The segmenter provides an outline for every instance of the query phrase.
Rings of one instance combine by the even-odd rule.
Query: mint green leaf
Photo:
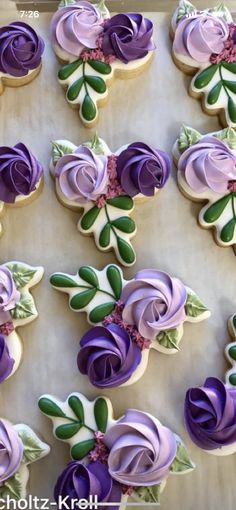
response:
[[[9,263],[5,265],[11,272],[15,283],[17,287],[17,288],[21,288],[28,284],[33,278],[37,271],[37,270],[32,269],[29,267],[19,263]]]
[[[225,209],[227,205],[231,199],[231,196],[229,193],[215,202],[208,208],[206,210],[204,214],[203,218],[206,223],[214,223],[221,215]]]
[[[201,315],[209,309],[204,305],[200,299],[196,294],[189,292],[187,296],[187,298],[185,306],[185,311],[187,316],[190,317],[197,317]]]
[[[108,419],[108,408],[107,403],[105,399],[101,397],[100,397],[96,399],[94,406],[94,415],[98,430],[104,433],[106,432]]]
[[[236,149],[236,132],[232,127],[228,127],[214,134],[214,136],[218,139],[222,140],[225,143],[232,149]]]
[[[194,469],[195,467],[188,453],[186,446],[179,440],[177,442],[177,451],[176,456],[173,462],[170,467],[170,471],[174,473],[183,473]]]
[[[162,346],[168,349],[174,349],[179,350],[179,349],[178,345],[180,340],[179,336],[178,331],[177,329],[170,329],[165,331],[161,331],[156,337],[156,341]]]
[[[24,447],[22,462],[25,464],[27,464],[35,461],[41,457],[44,450],[41,448],[40,443],[36,440],[35,436],[31,435],[25,431],[18,431],[18,435],[19,435],[23,443]]]
[[[67,154],[71,154],[73,152],[71,148],[71,147],[68,146],[64,144],[53,141],[52,144],[53,148],[52,149],[52,157],[53,163],[55,166],[57,162],[63,155]]]
[[[99,283],[97,275],[93,268],[92,268],[89,266],[82,266],[79,270],[78,274],[84,281],[88,283],[94,287],[98,287],[99,285]]]
[[[19,473],[20,472],[17,472],[11,477],[5,481],[4,481],[2,486],[0,488],[0,497],[3,499],[7,499],[7,496],[12,499],[17,500],[21,499],[22,495],[22,488],[21,477]]]
[[[84,146],[90,148],[95,154],[100,155],[104,155],[104,146],[101,140],[96,133],[90,141],[88,142],[83,143]]]
[[[58,78],[61,80],[65,80],[71,76],[81,65],[82,63],[82,59],[79,59],[75,61],[68,64],[67,64],[60,69],[58,73]]]
[[[219,64],[213,64],[202,71],[197,75],[194,81],[194,85],[197,89],[201,89],[208,85],[215,74],[219,66]]]
[[[139,487],[134,487],[134,491],[135,495],[136,496],[142,501],[148,503],[155,503],[158,505],[160,502],[161,487],[159,483],[158,485]]]
[[[10,312],[13,319],[22,319],[35,315],[35,307],[33,297],[27,294],[28,295],[26,295],[22,293],[21,296],[20,300]]]
[[[75,101],[79,95],[81,90],[84,83],[84,77],[81,77],[73,83],[68,89],[67,94],[67,99],[70,101]]]
[[[82,309],[90,303],[95,296],[97,291],[97,289],[95,288],[91,288],[75,295],[71,298],[70,303],[71,308],[76,311]]]
[[[78,443],[72,447],[71,451],[71,455],[74,460],[81,460],[88,455],[88,454],[95,446],[95,441],[94,439],[90,439]]]
[[[197,11],[196,10],[196,9],[193,4],[192,4],[188,1],[187,0],[183,0],[181,3],[180,7],[178,8],[177,15],[177,22],[184,16],[192,14]]]
[[[199,141],[202,137],[201,133],[200,133],[196,130],[186,126],[183,126],[181,129],[179,138],[178,139],[178,148],[181,153],[182,153],[188,148]]]
[[[96,206],[94,206],[84,214],[81,220],[81,228],[86,231],[90,229],[95,222],[101,210],[101,209]]]

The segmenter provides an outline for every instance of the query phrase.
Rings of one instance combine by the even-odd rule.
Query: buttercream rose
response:
[[[23,195],[27,196],[36,189],[36,186],[42,176],[43,172],[42,166],[32,153],[27,148],[23,143],[18,143],[13,148],[4,146],[0,147],[0,200],[1,200],[7,203],[14,203],[18,195]]]
[[[29,71],[35,69],[40,65],[42,56],[44,49],[44,43],[41,37],[38,36],[32,27],[25,23],[21,22],[15,22],[0,28],[0,72],[7,73],[15,77],[19,77],[27,75]]]
[[[123,418],[118,421],[115,425],[111,427],[105,435],[103,441],[109,450],[108,465],[110,476],[122,484],[133,486],[149,486],[161,483],[168,477],[170,471],[170,467],[176,455],[177,446],[175,436],[171,430],[161,425],[159,421],[143,412],[135,410],[129,409]]]
[[[154,196],[156,187],[158,189],[163,187],[167,180],[170,174],[170,157],[164,152],[159,150],[155,150],[143,143],[139,142],[136,142],[132,144],[119,155],[117,161],[117,176],[120,183],[125,192],[132,197],[140,193],[147,196]]]
[[[4,381],[11,373],[15,362],[13,358],[10,357],[9,350],[3,335],[1,333],[0,335],[0,383]]]
[[[135,276],[134,279],[125,285],[121,297],[124,307],[122,314],[123,320],[129,324],[135,325],[141,335],[150,340],[154,340],[161,331],[176,328],[185,320],[185,305],[187,297],[187,292],[186,288],[179,279],[170,277],[167,273],[152,269],[139,271]]]
[[[110,507],[107,503],[120,503],[122,494],[120,486],[111,478],[106,465],[98,461],[89,463],[86,466],[78,461],[72,461],[67,466],[58,479],[54,491],[54,497],[57,503],[59,501],[59,497],[63,498],[68,497],[67,503],[69,507],[73,499],[76,500],[85,499],[89,502],[89,497],[97,496],[97,500],[99,504],[99,509],[104,510],[110,509],[119,510],[119,505]],[[101,505],[101,503],[106,503],[106,506]]]
[[[104,388],[115,387],[125,383],[131,376],[141,361],[141,350],[131,338],[125,329],[115,324],[112,324],[106,327],[102,326],[92,327],[82,338],[80,342],[81,349],[78,355],[78,367],[81,373],[88,375],[91,383],[97,387]]]
[[[201,193],[209,189],[218,193],[223,193],[227,192],[228,186],[228,182],[236,179],[236,157],[232,150],[223,142],[212,136],[206,136],[198,142],[187,149],[181,156],[178,163],[178,168],[183,174],[187,183],[192,189],[198,193]]]
[[[20,300],[20,293],[17,289],[10,270],[6,266],[2,265],[0,267],[0,325],[8,322],[11,318],[10,310],[12,310]]]
[[[137,13],[126,13],[122,14],[117,14],[105,23],[102,48],[105,55],[113,55],[125,63],[145,57],[149,51],[154,50],[155,46],[152,39],[153,33],[153,25],[150,20]]]
[[[213,450],[236,442],[236,393],[235,389],[229,389],[217,378],[212,377],[207,378],[203,386],[189,389],[186,394],[185,405],[185,422],[187,430],[193,442],[202,449],[209,450]]]
[[[23,444],[17,432],[12,425],[1,418],[0,423],[0,484],[4,483],[7,480],[17,472],[20,466],[22,460],[23,452]]]
[[[87,1],[80,0],[76,3],[59,9],[53,16],[51,23],[51,33],[53,44],[59,45],[59,48],[75,56],[80,56],[81,52],[86,48],[93,49],[97,47],[97,41],[99,36],[103,31],[103,19],[100,11],[94,5]]]
[[[228,37],[229,33],[228,23],[223,19],[225,18],[205,13],[201,13],[188,17],[184,17],[178,22],[174,38],[173,48],[175,53],[192,58],[197,62],[202,63],[209,62],[211,54],[218,54],[222,52],[224,48],[224,44]]]

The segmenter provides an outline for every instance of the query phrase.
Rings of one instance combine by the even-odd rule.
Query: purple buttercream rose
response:
[[[59,9],[54,15],[51,22],[51,30],[52,42],[61,49],[75,56],[80,56],[81,52],[86,48],[93,49],[97,47],[97,42],[98,38],[103,31],[103,19],[100,11],[92,4],[90,2],[81,0],[76,3]]]
[[[156,270],[149,269],[139,271],[135,276],[133,280],[126,284],[121,295],[121,299],[124,304],[124,308],[122,314],[123,320],[129,324],[135,325],[141,335],[146,338],[152,341],[161,331],[176,328],[185,320],[185,305],[187,297],[187,292],[186,288],[180,280],[172,277],[166,273]]]
[[[43,173],[43,168],[39,162],[23,143],[17,143],[13,148],[4,146],[0,147],[0,200],[7,203],[14,203],[18,195],[28,195],[35,190],[38,183]]]
[[[129,409],[123,418],[118,421],[115,425],[111,427],[105,435],[103,441],[109,450],[108,465],[110,476],[122,484],[133,486],[149,486],[158,484],[167,479],[170,472],[170,467],[176,455],[177,446],[175,437],[172,431],[164,426],[157,420],[151,416],[143,412],[135,410]]]
[[[27,75],[29,71],[37,68],[41,63],[41,59],[44,49],[44,43],[41,37],[38,36],[32,27],[25,23],[21,22],[15,22],[0,28],[0,72],[7,73],[15,77],[19,77]]]
[[[20,466],[22,460],[23,452],[23,443],[17,432],[12,425],[1,418],[0,423],[0,485],[7,480],[17,472]]]
[[[10,310],[12,310],[20,300],[20,293],[17,289],[10,270],[6,266],[2,265],[0,267],[0,325],[1,325],[9,321],[11,321],[11,317]]]
[[[12,372],[15,361],[14,359],[10,357],[9,350],[3,335],[0,334],[0,383],[4,381],[11,373]]]
[[[105,55],[113,55],[125,63],[145,57],[149,51],[154,50],[155,46],[152,39],[153,33],[153,25],[150,20],[137,13],[127,13],[123,14],[117,14],[105,23],[102,48]]]
[[[200,13],[189,17],[183,17],[179,22],[176,29],[173,46],[174,52],[193,59],[197,62],[202,63],[210,61],[211,54],[218,54],[222,52],[224,48],[224,44],[228,37],[229,33],[229,28],[227,22],[221,17],[205,13]]]
[[[131,376],[141,361],[141,350],[131,338],[125,329],[115,324],[112,324],[106,327],[102,326],[92,327],[82,338],[80,342],[81,349],[78,355],[78,367],[81,373],[87,374],[92,384],[101,388],[106,388],[119,386],[125,383]]]
[[[58,180],[59,189],[60,189],[67,199],[83,204],[90,200],[95,201],[102,194],[106,193],[109,178],[107,168],[108,158],[103,155],[96,155],[87,147],[82,145],[77,148],[75,152],[71,154],[67,154],[61,157],[58,161],[55,168],[55,174]]]
[[[228,188],[229,181],[236,179],[236,155],[225,143],[212,136],[205,136],[198,142],[187,149],[181,156],[178,163],[178,168],[184,175],[186,182],[192,189],[198,193],[201,193],[209,189],[218,193],[226,193]]]
[[[185,405],[185,422],[187,430],[193,442],[202,449],[209,450],[214,450],[236,442],[236,390],[227,388],[218,378],[211,377],[207,378],[203,386],[189,389],[186,394]]]
[[[57,503],[59,502],[59,497],[63,498],[68,497],[67,504],[70,505],[70,503],[73,499],[77,500],[84,499],[89,500],[90,495],[91,497],[97,496],[100,510],[119,510],[119,504],[116,506],[109,506],[107,503],[119,503],[121,500],[122,495],[121,488],[110,476],[107,466],[99,461],[91,462],[86,465],[78,461],[72,461],[67,466],[58,479],[54,491],[54,497]],[[106,503],[106,505],[106,506],[101,505],[101,503]]]
[[[170,157],[164,152],[159,150],[155,150],[143,143],[139,142],[135,142],[128,146],[128,148],[121,152],[117,160],[117,176],[120,183],[125,192],[132,197],[140,193],[147,196],[154,196],[156,187],[158,189],[163,187],[167,180],[170,174]]]

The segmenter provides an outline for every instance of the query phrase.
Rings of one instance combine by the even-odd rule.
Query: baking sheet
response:
[[[116,260],[112,253],[102,254],[96,249],[92,238],[83,237],[77,230],[78,215],[59,204],[54,193],[54,184],[49,175],[50,140],[66,138],[78,144],[93,136],[96,130],[86,130],[80,123],[77,112],[67,105],[64,92],[56,78],[58,63],[48,41],[42,71],[36,80],[25,87],[14,89],[7,88],[0,100],[0,144],[12,145],[22,140],[37,156],[45,168],[45,186],[42,194],[34,203],[19,209],[8,209],[3,220],[5,233],[0,242],[1,262],[16,259],[37,265],[42,264],[45,269],[45,278],[33,292],[40,315],[36,321],[20,330],[24,345],[23,361],[17,373],[1,386],[0,399],[1,414],[15,422],[25,422],[37,430],[52,447],[51,455],[31,466],[29,492],[40,497],[51,497],[56,478],[69,460],[69,447],[53,438],[51,422],[38,411],[37,400],[44,392],[55,394],[64,400],[71,391],[81,391],[91,399],[100,394],[76,369],[76,359],[80,337],[88,327],[84,316],[69,311],[67,297],[50,288],[48,277],[54,271],[76,272],[78,267],[86,263],[100,268]],[[196,222],[196,215],[200,207],[184,198],[178,190],[174,171],[167,186],[156,198],[136,207],[134,215],[139,230],[133,241],[137,254],[137,262],[135,267],[123,270],[128,279],[138,270],[148,266],[168,271],[177,276],[196,291],[212,311],[211,319],[196,325],[186,324],[180,352],[172,357],[152,352],[147,370],[143,378],[132,387],[103,392],[112,399],[117,418],[130,406],[145,410],[155,415],[184,439],[197,466],[196,471],[181,477],[171,475],[161,499],[161,510],[206,510],[233,510],[235,506],[235,487],[236,455],[220,458],[205,454],[190,442],[183,425],[183,400],[187,387],[204,383],[206,376],[212,375],[223,378],[227,366],[222,353],[229,338],[226,329],[226,321],[236,310],[235,285],[235,256],[232,249],[219,248],[215,243],[210,232],[201,229]],[[189,79],[176,68],[171,60],[168,30],[170,14],[148,13],[156,27],[157,52],[150,68],[144,75],[132,80],[115,80],[110,91],[108,104],[101,110],[97,131],[113,150],[122,145],[139,140],[170,152],[182,122],[204,132],[220,129],[217,117],[209,117],[203,113],[199,102],[189,97],[186,90]],[[37,20],[27,20],[47,40],[50,14],[41,14]],[[1,23],[13,21],[14,17],[6,12],[1,17]]]

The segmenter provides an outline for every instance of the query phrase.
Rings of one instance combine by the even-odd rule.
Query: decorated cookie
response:
[[[236,315],[233,315],[228,322],[228,328],[233,341],[227,345],[225,350],[226,356],[232,367],[226,374],[226,380],[225,384],[219,379],[215,377],[211,377],[207,378],[203,386],[189,389],[186,395],[185,404],[185,419],[186,427],[191,438],[196,445],[209,453],[222,456],[231,454],[236,452]]]
[[[170,159],[166,152],[152,148],[143,142],[135,142],[112,153],[104,141],[96,136],[90,142],[77,146],[66,140],[59,140],[53,143],[52,157],[50,166],[52,174],[55,179],[57,196],[60,202],[67,207],[76,211],[84,210],[77,229],[84,235],[93,235],[98,249],[102,251],[114,250],[117,258],[123,265],[130,266],[136,262],[136,255],[130,240],[135,235],[137,228],[134,220],[130,218],[134,208],[134,203],[154,196],[165,184],[170,174]]]
[[[223,126],[230,126],[236,128],[236,26],[230,13],[223,3],[219,3],[216,7],[199,11],[188,0],[180,0],[179,5],[173,17],[171,30],[173,38],[173,58],[176,65],[186,73],[194,76],[191,81],[189,90],[191,96],[202,99],[203,110],[212,115],[219,114]]]
[[[42,39],[31,26],[21,21],[17,21],[0,27],[0,96],[3,92],[5,86],[18,87],[26,84],[33,80],[38,74],[41,68],[41,59],[44,49],[44,43]]]
[[[168,428],[164,426],[154,417],[148,413],[133,409],[128,409],[122,418],[115,420],[111,402],[107,397],[99,397],[94,401],[90,401],[79,393],[72,393],[64,403],[51,395],[44,395],[39,400],[39,409],[52,419],[54,435],[60,440],[68,442],[72,460],[60,475],[55,485],[54,496],[57,503],[63,498],[68,497],[68,505],[73,497],[79,499],[83,497],[89,500],[89,496],[96,498],[99,504],[105,503],[108,510],[114,508],[124,510],[128,499],[142,503],[159,503],[160,495],[164,488],[170,474],[183,474],[190,471],[195,467],[190,458],[186,448],[181,439]]]
[[[214,232],[216,241],[220,246],[226,247],[232,245],[235,250],[236,242],[236,139],[236,132],[231,128],[227,128],[212,134],[202,135],[194,129],[184,126],[181,131],[173,150],[174,159],[177,166],[177,178],[179,187],[183,194],[194,201],[203,202],[205,204],[200,211],[198,219],[201,227],[209,229],[214,228]]]
[[[30,292],[30,288],[36,285],[42,279],[43,271],[43,267],[33,267],[21,262],[17,262],[13,261],[0,265],[0,383],[12,375],[17,369],[20,363],[22,355],[22,345],[20,337],[17,331],[18,327],[23,326],[34,320],[38,315],[33,298]]]
[[[29,476],[29,471],[28,466],[35,461],[40,459],[48,454],[50,450],[49,446],[40,440],[33,430],[28,426],[24,424],[19,424],[15,425],[4,419],[0,418],[0,495],[1,501],[9,498],[12,500],[19,500],[26,497],[27,493],[26,489]]]
[[[58,80],[66,90],[66,98],[70,106],[78,108],[81,120],[86,127],[92,127],[98,121],[98,107],[106,102],[108,95],[108,88],[114,77],[125,78],[134,77],[145,69],[151,60],[155,46],[153,40],[153,23],[138,13],[126,13],[118,14],[110,18],[110,14],[105,5],[105,1],[101,0],[96,5],[84,0],[62,0],[57,11],[54,15],[51,22],[51,37],[53,48],[58,58],[65,64],[58,72]]]
[[[0,216],[2,216],[4,212],[5,206],[22,206],[34,199],[41,191],[43,183],[43,169],[41,164],[27,147],[23,143],[19,143],[12,147],[0,146]],[[0,236],[3,230],[0,222]]]
[[[72,310],[86,312],[88,321],[93,327],[82,337],[77,362],[80,372],[87,375],[91,383],[100,388],[108,388],[133,384],[142,376],[147,366],[149,354],[151,348],[163,353],[172,354],[178,352],[183,333],[183,325],[184,321],[193,322],[198,322],[210,317],[210,312],[191,289],[185,286],[178,278],[172,277],[166,273],[154,269],[140,270],[131,281],[124,280],[121,269],[115,265],[108,265],[101,272],[89,266],[82,266],[76,275],[70,275],[63,273],[56,273],[52,275],[50,280],[53,287],[69,295],[69,305]]]

